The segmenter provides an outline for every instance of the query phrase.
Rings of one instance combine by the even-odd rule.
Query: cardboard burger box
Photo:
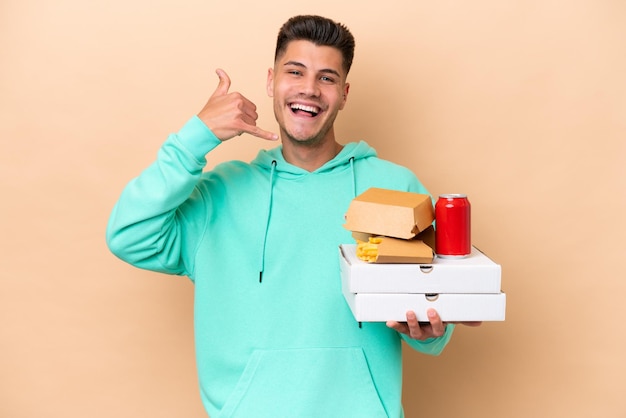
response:
[[[501,279],[501,267],[474,247],[470,256],[458,259],[441,259],[434,255],[434,230],[432,226],[435,216],[431,198],[427,195],[373,188],[354,198],[346,213],[345,228],[352,231],[355,239],[366,241],[370,235],[383,236],[383,240],[378,246],[378,255],[374,262],[361,261],[356,255],[356,244],[344,244],[339,247],[343,296],[357,321],[383,322],[390,320],[405,321],[407,310],[413,310],[420,321],[427,318],[426,313],[429,308],[436,309],[443,321],[501,321],[505,319],[506,294],[500,291]]]
[[[436,217],[430,195],[376,188],[370,188],[352,200],[346,213],[344,227],[351,231],[404,239],[410,239],[429,228]]]

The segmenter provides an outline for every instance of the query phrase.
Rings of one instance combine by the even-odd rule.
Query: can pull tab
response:
[[[437,300],[439,296],[439,294],[433,293],[429,294],[425,294],[425,297],[427,301],[433,302]]]
[[[421,272],[425,274],[431,273],[433,270],[433,266],[431,265],[420,265],[419,267]]]

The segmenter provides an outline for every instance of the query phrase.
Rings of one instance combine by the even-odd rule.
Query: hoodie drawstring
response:
[[[354,156],[353,156],[349,158],[352,175],[353,187],[353,195],[354,199],[357,195],[356,180],[356,175],[354,167]],[[360,321],[359,320],[358,325],[359,329],[362,329],[362,322]]]
[[[350,168],[352,171],[352,196],[355,197],[356,197],[356,174],[354,171],[354,157],[350,157]]]
[[[277,162],[276,160],[272,160],[269,181],[269,193],[267,211],[265,229],[262,247],[261,256],[261,263],[259,275],[259,283],[262,283],[262,277],[264,270],[265,254],[267,237],[270,221],[273,199],[273,180],[276,168]]]
[[[354,156],[353,156],[349,158],[352,175],[353,187],[353,197],[356,197],[357,195],[356,180],[356,176],[354,166],[354,160],[355,160]]]

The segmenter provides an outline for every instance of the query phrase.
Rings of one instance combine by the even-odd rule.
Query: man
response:
[[[256,126],[256,106],[239,93],[229,92],[230,80],[224,70],[217,70],[219,84],[203,109],[176,134],[171,134],[160,150],[156,161],[127,185],[113,211],[107,231],[107,244],[118,257],[141,268],[189,277],[195,283],[195,330],[197,361],[202,400],[210,417],[401,417],[401,340],[423,353],[438,355],[450,339],[454,324],[444,324],[434,310],[424,319],[409,311],[406,323],[357,323],[342,297],[337,246],[353,241],[350,232],[343,228],[344,214],[352,198],[371,187],[428,193],[410,170],[377,158],[375,151],[364,142],[341,145],[336,141],[333,126],[337,113],[345,107],[350,87],[347,80],[354,52],[354,39],[345,26],[318,16],[296,16],[284,24],[278,35],[274,67],[268,70],[267,93],[272,99],[283,145],[268,151],[262,150],[250,164],[231,160],[203,174],[207,155],[221,143],[244,133],[275,141],[279,136]]]

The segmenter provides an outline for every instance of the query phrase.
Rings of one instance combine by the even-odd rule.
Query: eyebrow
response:
[[[306,68],[307,68],[303,63],[296,61],[288,61],[284,63],[284,66],[287,66],[292,65],[297,67]],[[325,73],[332,74],[340,78],[341,74],[337,71],[333,69],[329,68],[325,69],[323,69],[318,72],[323,73]]]

